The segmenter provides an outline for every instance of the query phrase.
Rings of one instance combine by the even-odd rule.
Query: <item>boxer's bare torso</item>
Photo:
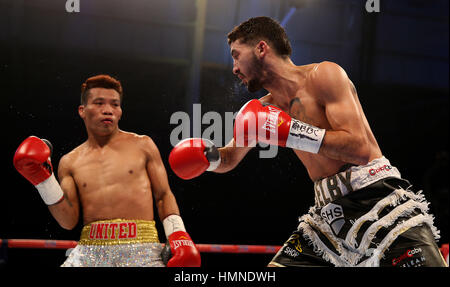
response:
[[[315,85],[315,81],[310,79],[317,68],[319,64],[311,64],[298,67],[300,77],[298,79],[299,87],[294,96],[289,102],[284,102],[277,99],[275,95],[269,94],[260,99],[261,102],[273,104],[279,107],[289,114],[291,117],[312,125],[329,131],[337,128],[346,127],[347,123],[334,121],[334,115],[329,116],[327,113],[327,106],[333,104],[328,97],[323,95],[320,88]],[[352,82],[348,79],[349,92],[342,95],[341,103],[335,103],[340,106],[341,111],[344,115],[347,112],[353,114],[351,120],[357,120],[363,131],[360,135],[363,136],[368,144],[370,154],[369,161],[382,156],[381,151],[367,121],[358,98],[356,90]],[[331,158],[321,153],[317,154],[310,153],[299,150],[293,150],[297,156],[302,162],[308,171],[310,178],[314,181],[337,173],[347,162],[345,161]],[[339,121],[346,118],[342,117]]]
[[[148,151],[148,137],[122,131],[118,131],[108,144],[103,146],[93,145],[88,141],[82,144],[66,155],[61,161],[62,166],[59,171],[63,176],[67,174],[73,179],[83,211],[83,220],[85,224],[98,220],[115,218],[153,220],[153,204],[151,184],[147,171],[147,164],[151,157]]]

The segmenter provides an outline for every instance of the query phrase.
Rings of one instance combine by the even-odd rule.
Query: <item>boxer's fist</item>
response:
[[[167,263],[167,267],[201,267],[201,259],[200,254],[194,243],[186,232],[182,231],[176,231],[169,236],[168,241],[170,246],[170,250],[172,255],[171,259]]]
[[[13,163],[18,172],[35,186],[44,181],[52,175],[53,169],[50,161],[51,151],[51,144],[49,145],[43,140],[34,136],[30,136],[20,144],[16,151],[13,159]]]
[[[242,107],[236,116],[234,130],[234,138],[238,146],[252,146],[256,144],[257,141],[280,146],[286,146],[286,141],[289,131],[291,121],[291,117],[281,110],[271,105],[263,106],[259,100],[251,100]]]
[[[201,259],[200,254],[195,245],[186,231],[183,221],[180,216],[176,214],[173,214],[166,217],[162,222],[167,240],[166,244],[161,253],[161,257],[164,263],[168,267],[199,267],[201,264]]]
[[[275,106],[271,105],[267,105],[263,106],[259,100],[251,100],[243,106],[236,116],[234,131],[234,138],[237,146],[253,146],[257,142],[261,142],[273,145],[288,147],[313,153],[318,153],[325,133],[325,130],[313,126],[298,120],[291,118],[287,113]]]
[[[210,140],[198,138],[190,138],[181,141],[173,148],[169,156],[169,164],[176,175],[183,179],[191,179],[200,175],[206,171],[211,171],[217,168],[220,163],[220,154],[218,150]]]
[[[38,138],[34,136],[30,136],[20,144],[16,151],[13,159],[13,163],[18,172],[34,185],[46,204],[49,205],[59,202],[63,197],[63,192],[53,173],[53,169],[50,158],[52,151],[52,146],[49,141]]]

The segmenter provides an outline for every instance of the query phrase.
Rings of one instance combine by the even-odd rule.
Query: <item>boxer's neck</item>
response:
[[[90,146],[102,148],[120,135],[120,131],[119,129],[115,129],[112,133],[106,135],[102,135],[91,133],[88,134],[88,140],[87,140]]]
[[[278,61],[276,65],[268,65],[267,74],[267,79],[264,83],[263,86],[276,100],[279,104],[285,103],[287,105],[293,97],[295,97],[296,92],[299,88],[303,81],[299,80],[304,78],[304,73],[301,67],[296,66],[290,59],[288,60]]]

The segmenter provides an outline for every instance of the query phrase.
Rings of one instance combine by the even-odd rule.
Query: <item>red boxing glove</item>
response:
[[[36,185],[42,182],[51,176],[52,172],[52,166],[50,160],[50,149],[45,142],[38,138],[33,136],[30,136],[21,143],[17,149],[14,156],[13,161],[15,167],[20,174],[21,174],[34,185]]]
[[[201,264],[201,259],[200,254],[195,245],[186,231],[184,224],[180,216],[175,214],[173,214],[166,217],[162,222],[167,239],[167,241],[161,253],[162,260],[167,267],[199,267]]]
[[[220,163],[220,153],[212,141],[206,139],[194,138],[190,138],[181,141],[173,148],[169,156],[169,164],[176,175],[185,180],[194,178],[200,175],[206,171],[211,171],[217,168]]]
[[[46,140],[39,139],[38,137],[30,136],[20,144],[16,151],[13,159],[13,163],[18,172],[34,185],[38,190],[45,203],[48,205],[56,203],[63,198],[63,193],[53,173],[53,168],[50,160],[51,152],[51,144]]]
[[[181,231],[176,231],[171,234],[168,238],[170,245],[172,257],[167,263],[167,267],[201,267],[201,259],[200,254],[194,243],[190,237],[187,232]]]
[[[318,153],[325,133],[325,130],[313,126],[292,118],[285,112],[277,107],[270,105],[263,106],[260,101],[255,99],[248,102],[243,106],[236,116],[234,131],[234,137],[237,146],[253,146],[258,141],[273,145],[282,146],[314,153]]]

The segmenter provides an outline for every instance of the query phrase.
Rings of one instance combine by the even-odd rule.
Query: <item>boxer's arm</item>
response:
[[[167,174],[158,149],[154,142],[148,137],[144,137],[145,143],[145,149],[148,154],[147,167],[147,171],[151,182],[153,195],[154,195],[159,217],[162,221],[167,241],[162,253],[161,258],[167,267],[198,267],[202,264],[200,254],[185,228],[182,220],[179,214],[179,210],[174,196],[170,189]]]
[[[76,185],[74,180],[70,172],[70,165],[71,160],[66,156],[61,158],[58,168],[58,175],[60,186],[63,191],[64,195],[63,199],[57,203],[53,205],[48,206],[50,212],[62,228],[69,230],[73,229],[77,225],[79,218],[79,202]]]
[[[223,147],[218,149],[220,153],[221,159],[221,163],[217,169],[213,170],[213,172],[220,173],[225,173],[234,169],[242,160],[245,156],[253,147],[237,147],[234,137],[228,144]],[[273,100],[272,96],[270,93],[258,99],[262,104],[271,104]]]
[[[370,154],[368,139],[364,125],[364,117],[359,110],[356,95],[353,95],[353,87],[345,71],[339,65],[329,62],[324,62],[318,65],[316,70],[312,75],[311,80],[313,87],[324,107],[327,119],[331,126],[331,129],[327,129],[320,148],[319,153],[333,159],[360,165],[367,164]]]
[[[221,161],[220,165],[212,172],[221,173],[225,173],[235,168],[242,160],[245,156],[253,147],[237,147],[234,138],[224,147],[218,149],[220,153]]]
[[[144,150],[147,155],[147,162],[146,167],[149,178],[151,183],[152,191],[158,211],[159,218],[162,220],[168,216],[172,214],[179,215],[179,211],[177,203],[175,198],[170,188],[168,181],[167,173],[164,165],[161,158],[160,153],[156,145],[150,137],[146,136],[143,138],[144,144]]]

